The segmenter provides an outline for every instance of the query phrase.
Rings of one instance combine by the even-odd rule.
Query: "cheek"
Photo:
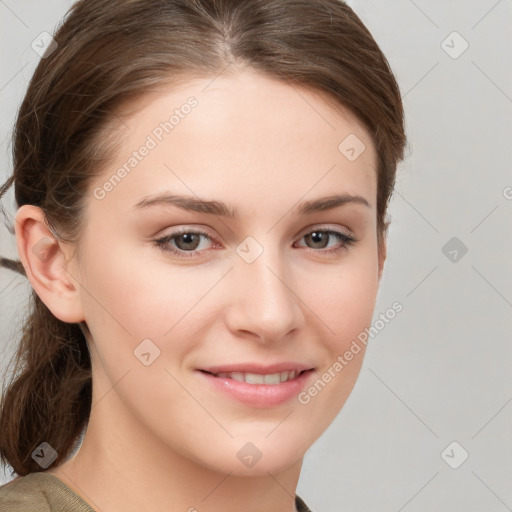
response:
[[[360,372],[366,350],[367,337],[365,331],[371,324],[378,287],[378,276],[373,257],[364,258],[362,254],[357,261],[352,264],[339,267],[328,280],[323,280],[327,285],[319,291],[317,282],[317,293],[309,296],[308,304],[315,313],[315,318],[310,320],[324,333],[322,340],[322,363],[310,385],[298,396],[299,408],[303,414],[303,431],[311,433],[311,443],[330,424],[343,406],[352,391]],[[314,275],[307,278],[313,284]]]
[[[214,314],[214,308],[206,297],[219,278],[219,273],[205,267],[173,267],[153,252],[158,250],[149,245],[141,251],[136,251],[123,248],[121,243],[105,245],[86,261],[83,296],[87,322],[104,368],[113,380],[120,378],[127,370],[140,367],[140,363],[134,353],[145,339],[151,340],[149,347],[162,357],[156,361],[171,367],[177,365],[199,343],[201,331],[208,326]],[[148,265],[142,262],[153,262]]]
[[[149,246],[142,251],[134,251],[132,247],[124,247],[120,244],[102,245],[102,249],[89,258],[86,265],[86,297],[92,323],[97,318],[103,318],[103,322],[131,337],[135,340],[141,337],[159,337],[172,326],[176,318],[189,301],[187,291],[191,286],[191,282],[187,284],[185,276],[159,263],[145,264],[155,259],[150,252],[158,250]]]
[[[371,252],[366,253],[354,251],[352,255],[339,265],[316,274],[311,273],[305,277],[302,284],[303,296],[307,297],[306,302],[324,325],[326,330],[326,340],[333,350],[340,350],[370,324],[374,310],[376,297],[378,289],[378,280],[377,257]]]

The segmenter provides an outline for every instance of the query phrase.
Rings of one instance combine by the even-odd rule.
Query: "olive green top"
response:
[[[95,512],[95,510],[60,479],[51,473],[37,472],[22,477],[18,477],[0,487],[0,512]],[[298,512],[312,512],[297,494],[294,499]]]

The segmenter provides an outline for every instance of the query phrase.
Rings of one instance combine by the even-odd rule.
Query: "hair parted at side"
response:
[[[85,207],[91,196],[90,183],[108,164],[117,146],[116,132],[122,107],[130,101],[188,78],[214,77],[223,72],[248,68],[291,84],[304,86],[326,94],[330,100],[353,113],[371,133],[378,154],[377,225],[379,241],[387,234],[386,210],[394,187],[397,163],[402,160],[406,141],[401,96],[389,64],[368,30],[349,6],[339,0],[80,0],[73,5],[53,36],[58,46],[41,60],[34,73],[18,113],[13,132],[13,174],[0,189],[1,198],[13,183],[17,207],[30,203],[42,209],[49,227],[59,240],[79,246]],[[0,459],[21,476],[44,469],[30,455],[43,441],[48,443],[59,453],[53,467],[66,459],[89,419],[92,391],[91,362],[82,324],[69,324],[58,320],[32,290],[30,309],[24,325],[12,375],[3,387],[0,405]],[[0,258],[0,265],[26,275],[21,262]]]

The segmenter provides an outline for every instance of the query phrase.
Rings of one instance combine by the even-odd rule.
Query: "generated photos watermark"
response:
[[[300,404],[307,405],[316,396],[353,360],[355,356],[361,352],[362,348],[360,344],[366,346],[368,339],[374,337],[402,311],[403,306],[399,301],[395,301],[385,312],[380,314],[378,319],[368,328],[364,328],[352,342],[350,348],[345,351],[342,355],[338,355],[336,359],[333,363],[308,389],[299,393],[297,398]]]
[[[187,101],[178,108],[174,109],[173,113],[168,119],[161,122],[153,128],[150,134],[148,134],[143,144],[136,150],[132,154],[109,178],[104,181],[103,185],[94,188],[93,195],[96,199],[101,200],[110,192],[144,160],[150,153],[154,149],[163,141],[166,135],[170,134],[181,121],[187,117],[198,104],[197,100],[194,96],[190,96]]]

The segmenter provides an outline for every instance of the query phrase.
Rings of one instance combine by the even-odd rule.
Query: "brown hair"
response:
[[[43,209],[48,226],[58,239],[78,245],[90,180],[105,167],[117,146],[113,128],[118,125],[122,105],[149,92],[175,83],[181,77],[214,77],[231,65],[236,69],[248,67],[271,77],[326,93],[328,100],[351,111],[371,134],[378,154],[377,225],[379,241],[384,237],[389,223],[384,219],[394,186],[397,163],[403,159],[405,140],[403,113],[400,91],[386,59],[374,39],[352,9],[340,0],[80,0],[74,4],[53,36],[57,45],[38,64],[17,116],[13,134],[13,174],[0,189],[0,197],[14,184],[17,207],[30,203]],[[68,324],[57,319],[32,289],[31,309],[23,328],[12,377],[3,391],[0,407],[0,458],[20,475],[43,470],[31,456],[40,443],[47,442],[59,453],[54,465],[64,462],[89,419],[92,392],[91,362],[82,324]],[[22,263],[2,258],[0,264],[25,275]]]

